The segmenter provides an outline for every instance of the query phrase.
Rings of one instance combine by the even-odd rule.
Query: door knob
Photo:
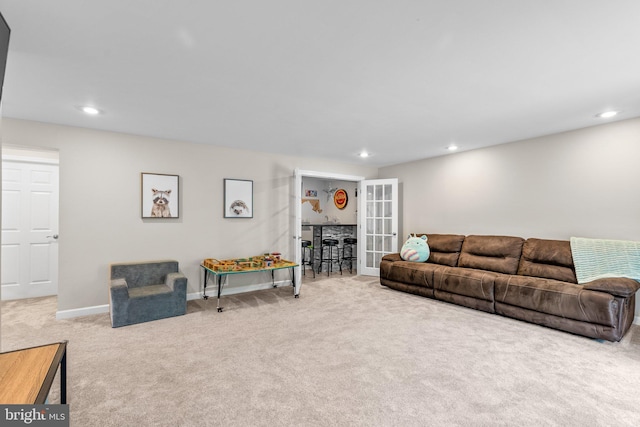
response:
[[[51,236],[45,236],[48,238],[52,238],[57,240],[59,236],[58,234],[55,234]]]

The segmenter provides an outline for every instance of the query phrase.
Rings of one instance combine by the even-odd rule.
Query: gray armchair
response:
[[[135,263],[119,263],[110,265],[110,280],[109,284],[110,312],[112,327],[118,327],[186,314],[186,293],[187,279],[179,270],[177,261],[166,260]]]

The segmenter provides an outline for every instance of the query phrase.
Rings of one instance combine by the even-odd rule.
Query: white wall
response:
[[[402,235],[414,232],[509,235],[567,240],[572,236],[640,241],[640,118],[569,132],[393,166],[379,169],[379,177],[399,177],[402,207]],[[636,316],[640,315],[640,303],[636,309]]]
[[[59,252],[60,260],[58,310],[63,311],[108,304],[107,277],[108,263],[169,258],[178,260],[189,281],[188,292],[197,292],[201,287],[200,261],[209,257],[225,258],[251,255],[271,251],[280,251],[286,257],[293,257],[292,175],[295,168],[376,177],[378,169],[319,160],[272,155],[220,147],[129,135],[3,118],[3,144],[59,150],[60,168],[60,209]],[[180,175],[180,219],[141,219],[140,204],[140,172]],[[254,181],[254,219],[223,219],[223,178],[250,179]]]
[[[198,264],[204,257],[232,257],[278,250],[288,257],[293,255],[291,194],[294,168],[376,178],[378,169],[325,161],[275,155],[4,118],[2,122],[2,144],[59,150],[60,163],[60,272],[59,311],[107,304],[107,267],[110,262],[176,258],[189,280],[189,292],[197,292],[202,284]],[[413,232],[476,234],[495,234],[564,239],[574,236],[640,240],[640,119],[634,119],[586,129],[382,168],[379,177],[398,177],[400,182],[402,235]],[[180,174],[181,198],[181,218],[174,220],[141,220],[140,215],[140,172]],[[222,219],[222,182],[223,178],[254,179],[254,219]]]

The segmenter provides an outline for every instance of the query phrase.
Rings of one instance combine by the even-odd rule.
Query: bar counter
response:
[[[357,224],[330,223],[312,224],[304,224],[303,222],[302,227],[312,227],[313,239],[312,243],[314,248],[314,267],[317,273],[320,265],[320,261],[322,246],[322,240],[331,238],[339,240],[339,247],[342,248],[344,238],[350,237],[357,238]],[[324,271],[326,272],[327,264],[322,266]]]

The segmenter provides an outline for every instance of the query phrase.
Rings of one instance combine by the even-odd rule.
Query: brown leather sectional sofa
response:
[[[380,266],[380,282],[387,287],[525,321],[593,338],[619,341],[632,324],[635,310],[635,294],[640,284],[634,280],[626,278],[599,279],[581,285],[577,283],[569,241],[549,240],[503,236],[456,235],[422,233],[427,235],[431,253],[426,263],[403,261],[398,253],[383,256]]]

